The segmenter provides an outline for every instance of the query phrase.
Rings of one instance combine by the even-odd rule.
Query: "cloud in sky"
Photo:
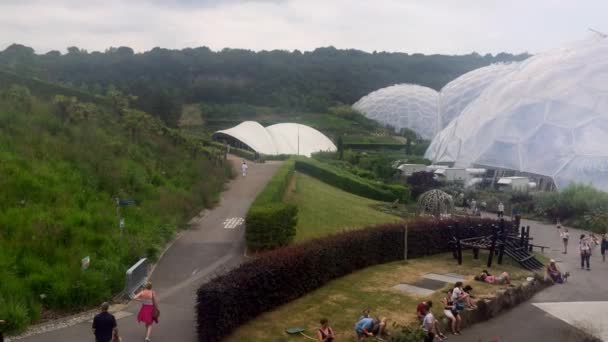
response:
[[[354,48],[369,51],[393,51],[431,53],[459,53],[536,52],[586,37],[588,27],[608,32],[605,15],[608,11],[608,1],[602,0],[571,1],[549,0],[457,0],[192,0],[1,0],[0,5],[0,50],[14,42],[30,46],[41,52],[75,46],[90,50],[103,50],[111,46],[129,46],[138,51],[145,51],[157,46],[172,48],[207,46],[213,49],[228,47],[258,50],[287,49],[311,50],[317,47],[331,45],[341,48]]]

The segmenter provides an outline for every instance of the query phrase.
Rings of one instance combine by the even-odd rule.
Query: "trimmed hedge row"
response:
[[[392,143],[343,143],[345,149],[349,148],[356,150],[406,150],[406,144]]]
[[[296,230],[298,207],[292,204],[282,202],[283,198],[294,172],[294,159],[286,161],[271,179],[264,189],[256,198],[249,209],[246,218],[246,230],[245,237],[248,249],[254,251],[270,249],[288,244],[296,234]]]
[[[410,198],[409,188],[399,185],[393,185],[382,183],[376,183],[366,179],[357,176],[349,172],[321,162],[313,159],[308,159],[298,158],[295,163],[295,169],[318,179],[326,183],[351,193],[361,196],[382,201],[393,201],[397,199],[402,202],[407,202]]]
[[[219,341],[228,336],[235,328],[265,312],[298,298],[324,285],[334,279],[367,267],[403,259],[404,249],[404,233],[405,223],[376,226],[365,229],[345,232],[305,243],[286,247],[267,252],[225,274],[215,278],[198,289],[196,306],[199,341]],[[448,220],[439,221],[431,220],[420,220],[408,224],[408,258],[413,258],[452,250],[449,243],[455,229],[462,238],[488,234],[497,226],[497,221],[476,219],[458,221]]]
[[[251,151],[234,147],[230,147],[230,151],[229,153],[240,157],[248,160],[253,161],[255,160],[255,153]]]

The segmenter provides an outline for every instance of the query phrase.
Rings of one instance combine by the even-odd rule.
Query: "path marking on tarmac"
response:
[[[588,302],[560,302],[538,303],[531,303],[535,306],[553,316],[563,321],[576,328],[583,330],[588,333],[597,337],[604,341],[608,341],[608,317],[606,314],[607,301],[592,301]]]
[[[232,217],[234,218],[230,218],[226,219],[223,223],[224,227],[224,229],[234,229],[240,226],[244,223],[244,219],[241,217]]]

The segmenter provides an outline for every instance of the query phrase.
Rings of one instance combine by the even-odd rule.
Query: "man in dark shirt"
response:
[[[104,302],[101,306],[101,313],[97,314],[94,318],[92,328],[97,342],[111,342],[114,329],[117,327],[117,324],[114,316],[108,312],[109,306],[108,302]]]

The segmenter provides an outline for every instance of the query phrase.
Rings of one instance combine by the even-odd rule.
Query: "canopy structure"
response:
[[[213,134],[213,138],[217,140],[230,140],[237,141],[252,150],[261,154],[270,155],[280,155],[280,154],[309,156],[313,153],[323,151],[336,151],[337,149],[331,140],[322,133],[315,129],[305,125],[293,123],[282,123],[269,126],[265,128],[257,122],[251,121],[246,121],[234,127],[224,130],[217,131]]]
[[[558,189],[565,187],[572,182],[591,184],[599,189],[608,190],[608,100],[608,38],[596,37],[566,47],[538,54],[520,63],[512,70],[489,85],[478,98],[471,102],[462,113],[437,135],[425,155],[434,162],[451,162],[460,167],[478,166],[499,169],[511,170],[550,177]]]

